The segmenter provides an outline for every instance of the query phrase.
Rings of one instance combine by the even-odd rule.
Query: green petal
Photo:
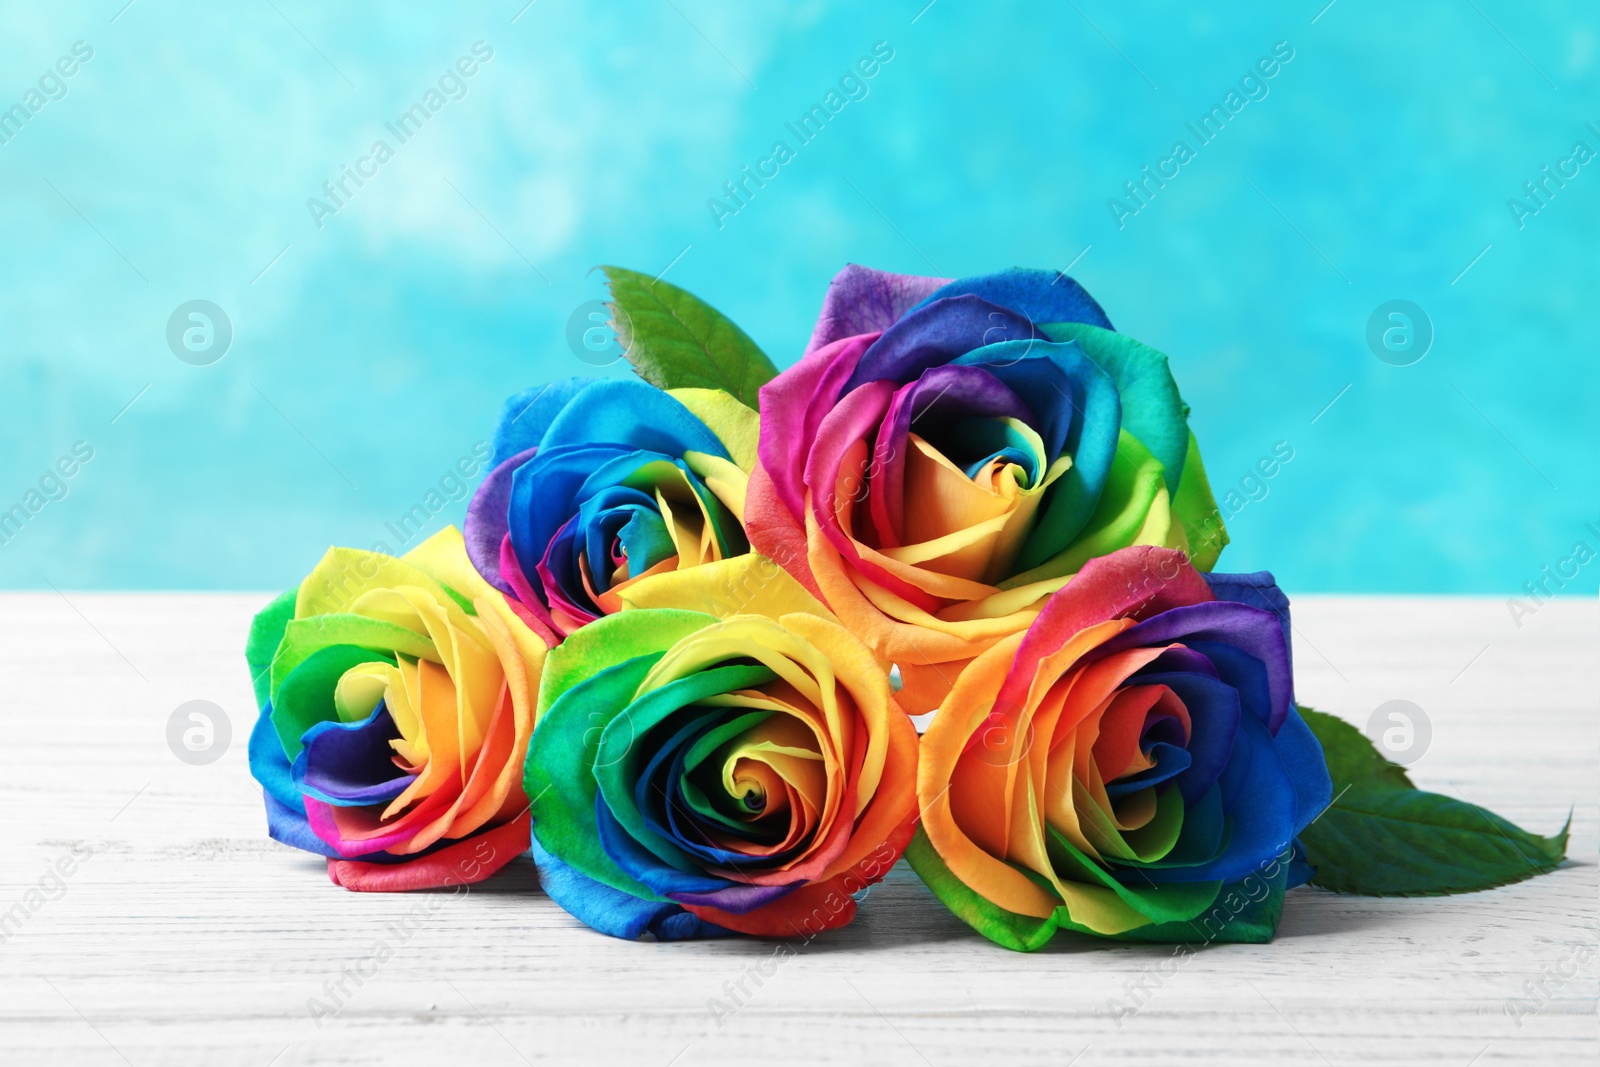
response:
[[[1101,938],[1162,943],[1259,943],[1270,941],[1279,921],[1289,869],[1287,863],[1274,863],[1259,873],[1227,887],[1216,883],[1172,883],[1142,895],[1123,886],[1124,899],[1154,915],[1181,916],[1108,936],[1073,922],[1064,906],[1044,920],[1008,912],[979,895],[952,873],[919,827],[904,856],[931,891],[957,916],[993,942],[1018,951],[1033,951],[1047,943],[1058,928]],[[1115,881],[1102,868],[1097,879],[1116,889]],[[1083,858],[1091,869],[1099,866]]]
[[[1083,533],[1066,549],[1041,565],[1001,582],[998,588],[1009,589],[1075,573],[1089,560],[1133,544],[1163,483],[1162,465],[1140,441],[1125,429],[1121,431],[1110,475],[1095,511]]]
[[[1222,550],[1230,541],[1205,471],[1197,441],[1191,432],[1183,476],[1171,505],[1174,517],[1182,526],[1189,544],[1190,561],[1198,571],[1210,571],[1215,565]]]
[[[393,664],[394,660],[371,650],[353,645],[340,644],[321,648],[309,655],[284,677],[274,699],[271,719],[287,757],[292,762],[302,750],[301,739],[307,730],[318,722],[339,720],[334,698],[337,683],[346,671],[358,664],[377,661]]]
[[[254,691],[258,707],[264,707],[270,697],[270,666],[284,635],[285,628],[294,615],[297,589],[290,589],[279,596],[257,614],[253,619],[245,650],[246,660],[251,672]]]
[[[1048,942],[1059,924],[1054,916],[1044,919],[1020,915],[999,907],[978,894],[952,873],[929,841],[923,828],[919,825],[904,855],[908,863],[939,900],[955,915],[985,937],[1004,947],[1019,951],[1034,951]]]
[[[330,614],[292,620],[286,625],[283,639],[271,666],[271,695],[275,706],[279,700],[279,690],[287,676],[314,653],[336,645],[351,645],[381,653],[397,653],[438,663],[442,661],[430,638],[397,624],[354,614]]]
[[[1223,885],[1220,881],[1146,883],[1142,885],[1124,884],[1101,865],[1080,851],[1065,837],[1052,828],[1046,827],[1051,860],[1060,877],[1088,885],[1097,884],[1111,890],[1126,904],[1155,923],[1189,921],[1204,912],[1216,898]],[[1097,931],[1072,922],[1064,907],[1058,910],[1058,925],[1098,936],[1105,936]]]
[[[639,609],[606,616],[575,631],[548,655],[543,670],[538,703],[538,722],[557,699],[588,677],[641,655],[663,653],[680,639],[715,622],[715,617],[699,612],[675,609]]]
[[[1162,465],[1169,493],[1176,494],[1186,463],[1189,435],[1187,422],[1188,406],[1183,402],[1164,354],[1126,335],[1084,323],[1045,324],[1040,329],[1054,341],[1076,341],[1085,353],[1114,380],[1121,400],[1122,427],[1140,440]]]
[[[1185,809],[1183,797],[1176,789],[1167,789],[1158,796],[1156,814],[1148,824],[1136,830],[1122,831],[1117,828],[1111,817],[1096,804],[1086,786],[1074,779],[1072,788],[1081,825],[1090,842],[1101,856],[1118,861],[1130,861],[1141,865],[1156,863],[1165,858],[1177,841],[1184,825]]]
[[[683,871],[699,871],[702,865],[685,850],[650,830],[638,808],[633,787],[652,754],[636,743],[673,713],[704,698],[770,681],[777,676],[769,667],[744,665],[710,668],[669,683],[639,697],[608,722],[600,737],[592,774],[609,809],[629,834],[664,862]]]
[[[535,834],[543,848],[586,875],[624,893],[652,902],[663,899],[622,871],[605,853],[599,841],[594,805],[598,789],[593,769],[604,728],[627,710],[641,682],[665,652],[657,651],[608,667],[560,694],[543,714],[531,740],[525,765],[524,786],[530,802]],[[599,624],[578,630],[581,634]]]
[[[1214,904],[1190,920],[1159,923],[1131,930],[1115,936],[1119,940],[1164,943],[1185,943],[1196,946],[1215,943],[1263,944],[1271,941],[1280,922],[1289,869],[1287,863],[1274,861],[1269,867],[1276,872],[1269,874],[1267,868],[1240,881],[1223,887],[1216,895]]]

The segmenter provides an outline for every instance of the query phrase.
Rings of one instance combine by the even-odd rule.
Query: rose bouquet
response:
[[[1012,949],[1037,949],[1060,929],[1119,940],[1264,942],[1274,936],[1288,889],[1307,883],[1349,893],[1428,895],[1499,886],[1560,865],[1567,836],[1539,837],[1466,802],[1419,790],[1352,727],[1294,702],[1288,600],[1269,574],[1209,574],[1228,539],[1167,357],[1119,332],[1079,284],[1059,273],[1021,270],[951,281],[849,267],[833,280],[807,351],[782,374],[741,329],[698,298],[659,279],[608,267],[618,336],[639,379],[555,381],[511,396],[495,429],[491,468],[468,507],[464,536],[450,528],[401,558],[334,548],[303,582],[257,616],[247,650],[261,712],[249,749],[274,839],[327,857],[332,880],[354,890],[396,890],[478,881],[529,848],[548,896],[587,925],[618,937],[810,936],[845,924],[902,854],[940,902],[986,937]],[[933,712],[920,739],[912,718]]]

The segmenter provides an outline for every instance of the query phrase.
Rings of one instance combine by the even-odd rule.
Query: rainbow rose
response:
[[[750,482],[746,525],[753,547],[784,566],[873,648],[899,666],[905,687],[899,698],[912,713],[935,707],[964,665],[1000,639],[1027,628],[1048,598],[1091,559],[1131,544],[1158,545],[1186,550],[1200,569],[1209,570],[1226,540],[1182,401],[1163,355],[1113,330],[1101,309],[1077,283],[1055,272],[1019,270],[955,281],[887,274],[851,265],[835,277],[806,355],[761,389],[760,463]]]
[[[740,556],[750,551],[742,523],[747,476],[755,457],[756,413],[719,389],[662,390],[638,381],[594,381],[574,378],[529,390],[508,399],[494,435],[491,470],[471,501],[464,529],[468,554],[484,579],[507,596],[518,615],[553,647],[562,636],[622,608],[628,593],[652,578]]]
[[[1275,932],[1285,890],[1312,876],[1296,838],[1330,803],[1331,781],[1321,746],[1293,702],[1286,599],[1268,574],[1202,576],[1174,550],[1135,546],[1092,561],[1049,602],[1029,630],[1000,640],[963,670],[922,739],[918,789],[922,825],[906,857],[935,894],[958,916],[1001,946],[1038,949],[1059,927],[1102,936],[1146,940],[1264,942]]]
[[[808,612],[717,617],[696,611],[649,608],[623,611],[578,630],[550,654],[539,697],[540,725],[529,751],[525,785],[534,813],[535,857],[546,892],[565,910],[598,931],[629,939],[649,931],[662,941],[741,933],[778,937],[809,936],[850,922],[857,907],[851,895],[880,880],[899,857],[912,831],[917,750],[916,732],[890,693],[885,665],[838,623]]]
[[[330,878],[351,889],[384,891],[466,884],[486,877],[529,847],[530,821],[521,778],[547,646],[473,570],[458,530],[443,530],[400,558],[352,549],[332,548],[306,579],[255,616],[246,650],[261,714],[249,741],[250,770],[263,789],[271,837],[327,857]]]

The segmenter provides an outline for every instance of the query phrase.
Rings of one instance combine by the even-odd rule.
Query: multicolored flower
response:
[[[469,554],[483,578],[510,598],[515,611],[553,647],[564,635],[620,609],[629,591],[651,578],[739,556],[750,551],[742,524],[747,476],[755,458],[757,414],[719,389],[662,390],[638,381],[566,379],[510,397],[494,434],[491,470],[471,501],[464,530]]]
[[[606,617],[577,631],[550,655],[540,695],[541,723],[528,753],[526,785],[534,813],[535,856],[546,891],[566,910],[596,930],[627,939],[649,932],[663,940],[741,933],[778,937],[807,936],[848,923],[857,909],[852,895],[881,879],[901,854],[912,830],[918,737],[890,693],[885,665],[835,621],[813,614],[713,616],[692,610],[638,609]]]
[[[488,876],[529,847],[530,821],[521,779],[547,647],[471,567],[459,532],[451,526],[400,558],[334,547],[298,587],[278,598],[254,619],[246,651],[261,712],[249,744],[251,772],[263,788],[270,835],[281,842],[328,857],[329,874],[336,883],[358,890],[399,890],[469,883]]]
[[[1188,942],[1269,940],[1276,927],[1285,889],[1310,877],[1295,838],[1331,801],[1331,782],[1321,747],[1293,702],[1286,599],[1268,574],[1202,576],[1175,550],[1134,546],[1090,562],[1050,600],[1029,630],[1000,640],[963,670],[922,739],[918,789],[922,826],[906,858],[946,905],[985,936],[1012,949],[1037,949],[1060,928],[1111,937]]]
[[[1077,283],[1055,272],[1018,270],[955,281],[888,274],[853,266],[835,278],[805,357],[761,389],[760,465],[751,477],[746,525],[753,547],[783,565],[872,647],[898,665],[906,685],[899,698],[914,713],[935,707],[963,666],[998,640],[1027,628],[1050,596],[1092,559],[1131,544],[1158,545],[1186,550],[1201,569],[1209,569],[1226,541],[1182,402],[1163,355],[1113,330],[1101,309]]]

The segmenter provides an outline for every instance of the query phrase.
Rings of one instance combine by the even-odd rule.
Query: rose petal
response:
[[[830,285],[806,354],[846,337],[859,334],[880,332],[904,316],[909,309],[948,281],[944,279],[888,273],[850,263],[834,277]]]

